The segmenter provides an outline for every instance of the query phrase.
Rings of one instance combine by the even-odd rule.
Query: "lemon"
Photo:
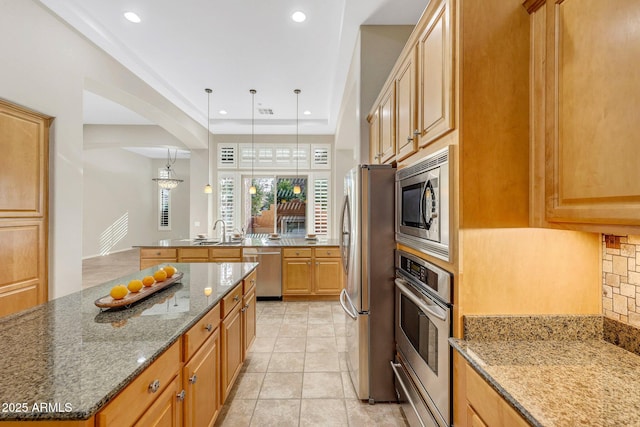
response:
[[[162,268],[167,273],[167,277],[169,278],[173,276],[176,272],[177,271],[176,268],[170,265],[168,265]]]
[[[154,279],[159,282],[167,279],[167,273],[165,270],[161,269],[155,272],[153,276]]]
[[[129,292],[127,288],[124,284],[118,284],[111,289],[110,294],[110,295],[113,299],[118,300],[123,299]]]
[[[154,276],[145,276],[142,280],[142,284],[146,287],[152,286],[155,282],[155,279],[152,277]]]
[[[128,283],[127,287],[130,292],[134,293],[139,292],[142,288],[144,283],[140,280],[132,280]]]

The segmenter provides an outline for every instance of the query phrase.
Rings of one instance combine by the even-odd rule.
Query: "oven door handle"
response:
[[[417,416],[419,413],[413,401],[410,396],[411,396],[408,389],[398,371],[398,369],[402,369],[402,365],[398,363],[394,363],[393,361],[390,361],[391,366],[393,371],[394,371],[395,377],[398,383],[403,390],[404,394],[406,397],[408,402],[414,411]],[[422,427],[426,427],[418,415],[417,419]]]
[[[429,305],[423,300],[415,296],[415,294],[404,284],[406,283],[403,279],[395,278],[395,284],[403,294],[413,302],[420,308],[427,313],[443,321],[447,321],[447,315],[445,311],[441,308],[436,305]]]

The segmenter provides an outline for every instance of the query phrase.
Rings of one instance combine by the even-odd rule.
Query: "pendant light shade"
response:
[[[249,194],[253,195],[257,193],[257,190],[254,184],[254,161],[255,155],[254,140],[254,125],[255,119],[254,121],[255,105],[254,105],[256,90],[251,88],[250,92],[252,96],[252,111],[251,118],[252,116],[251,123],[251,135],[252,155],[251,168],[252,166],[251,177],[251,185],[249,189]]]
[[[212,90],[206,87],[205,91],[207,94],[207,100],[208,104],[207,113],[207,169],[208,173],[207,176],[207,180],[209,183],[210,175],[210,161],[211,163],[210,154],[210,132],[209,128],[210,124],[210,97]],[[212,194],[212,186],[208,183],[204,188],[204,193],[208,194]]]
[[[294,154],[296,157],[296,183],[293,188],[293,194],[301,194],[301,188],[298,183],[298,171],[299,153],[298,149],[299,129],[299,95],[301,91],[300,89],[295,89],[294,92],[296,95],[296,150]]]

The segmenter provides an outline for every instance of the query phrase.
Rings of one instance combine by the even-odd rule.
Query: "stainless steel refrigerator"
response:
[[[341,216],[341,255],[347,278],[345,287],[340,296],[340,302],[345,312],[349,372],[358,398],[373,403],[377,401],[395,401],[396,397],[390,361],[394,360],[394,252],[395,246],[394,223],[394,202],[395,168],[389,165],[361,165],[349,171],[345,178],[345,193]]]

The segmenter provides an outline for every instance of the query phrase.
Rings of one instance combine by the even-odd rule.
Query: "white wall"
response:
[[[0,0],[0,50],[2,58],[0,69],[0,97],[9,101],[55,117],[51,132],[50,169],[49,298],[55,298],[81,289],[82,262],[83,194],[83,138],[82,99],[85,88],[122,104],[157,123],[187,145],[205,148],[206,129],[189,117],[113,59],[55,17],[35,0]]]

